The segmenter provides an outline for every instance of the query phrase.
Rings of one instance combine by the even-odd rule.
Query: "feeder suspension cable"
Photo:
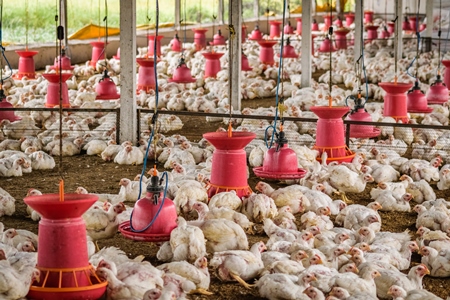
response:
[[[229,23],[229,30],[230,34],[229,43],[229,75],[233,74],[233,66],[232,62],[233,56],[233,41],[236,35],[236,32],[233,25]],[[233,110],[231,98],[232,98],[233,85],[232,84],[231,75],[228,81],[229,87],[228,95],[229,105],[229,120],[227,132],[228,132],[228,137],[232,137],[232,110]],[[229,3],[229,11],[232,11],[232,4],[230,0]]]
[[[62,149],[63,144],[62,125],[63,106],[62,83],[62,41],[64,38],[64,29],[61,23],[61,19],[58,15],[54,18],[59,20],[59,24],[57,27],[57,40],[59,41],[58,46],[59,53],[60,57],[58,64],[57,71],[59,75],[59,134],[60,138],[59,143],[59,175],[61,180],[60,184],[61,184],[62,189],[60,188],[61,197],[64,193],[62,192],[64,183],[63,182],[63,166]],[[59,14],[61,14],[61,5],[59,5]]]
[[[441,63],[440,59],[441,53],[441,30],[442,12],[442,0],[440,0],[439,3],[439,17],[438,34],[438,61],[437,74],[440,75],[440,67]]]
[[[418,65],[419,51],[420,39],[420,35],[418,27],[419,11],[420,4],[420,0],[418,0],[418,9],[416,15],[416,22],[415,27],[417,39],[416,50],[416,55],[413,59],[410,64],[407,68],[406,71],[408,75],[414,78],[415,78],[416,81],[418,81]],[[410,74],[409,71],[410,67],[411,68],[414,63],[415,62],[416,62],[415,67],[415,76]]]
[[[332,24],[330,26],[328,29],[328,33],[330,42],[330,54],[329,52],[330,66],[329,86],[329,90],[330,96],[329,94],[330,100],[329,99],[330,104],[329,104],[331,107],[331,102],[332,84],[332,46],[333,48],[332,41],[333,29]],[[331,0],[329,0],[328,3],[330,10],[330,16],[331,24],[333,15],[332,12],[332,7]]]
[[[394,21],[393,19],[394,25],[394,37],[395,35],[394,44],[394,83],[397,83],[397,74],[398,68],[397,64],[398,56],[398,47],[397,38],[399,33],[398,32],[398,12],[398,0],[396,0],[395,3],[395,13],[396,15]]]

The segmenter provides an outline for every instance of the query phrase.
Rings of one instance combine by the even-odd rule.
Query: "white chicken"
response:
[[[127,178],[122,178],[119,183],[120,187],[120,189],[118,195],[120,199],[124,199],[124,201],[136,202],[139,198],[141,196],[145,195],[146,188],[144,183],[141,184],[140,181],[133,181]],[[141,195],[139,195],[139,191],[141,191]]]
[[[395,197],[391,190],[387,190],[382,193],[378,195],[378,196],[375,200],[382,206],[381,210],[384,211],[394,211],[409,212],[411,211],[411,207],[409,203],[413,198],[413,197],[410,193],[406,193],[402,195],[399,199]]]
[[[114,159],[114,162],[119,164],[122,165],[139,165],[143,163],[144,155],[142,151],[137,147],[129,145],[126,145],[124,149],[120,150],[117,154]]]
[[[349,200],[345,195],[345,193],[361,193],[365,188],[367,182],[372,182],[374,181],[372,176],[363,173],[359,174],[352,171],[346,167],[341,165],[333,166],[334,167],[329,166],[329,170],[331,171],[329,175],[329,179],[330,184],[334,187],[340,192],[344,202],[345,201],[348,202]]]
[[[53,169],[55,166],[55,161],[53,157],[46,153],[42,151],[37,151],[30,154],[29,157],[31,160],[31,166],[33,170],[40,170]]]
[[[14,214],[16,208],[15,205],[15,198],[13,197],[6,191],[0,187],[0,217],[1,217],[5,215],[10,216]]]
[[[277,208],[273,199],[263,194],[258,194],[252,193],[247,197],[243,197],[242,213],[248,217],[250,221],[257,223],[261,223],[267,218],[274,218],[277,214]]]
[[[428,210],[422,205],[418,204],[412,209],[419,214],[418,215],[416,221],[416,229],[422,226],[434,230],[440,230],[444,231],[444,232],[450,228],[450,222],[447,213],[437,208],[433,207]]]
[[[402,175],[399,180],[406,180],[408,183],[408,187],[407,185],[406,191],[412,195],[415,202],[420,204],[424,202],[425,201],[435,200],[436,199],[436,195],[433,189],[430,185],[426,180],[422,179],[419,181],[413,181],[413,180],[410,176],[406,175]]]
[[[187,261],[193,264],[197,259],[206,255],[206,247],[205,245],[206,241],[203,233],[201,229],[195,226],[187,225],[186,220],[182,217],[178,217],[176,222],[178,226],[170,232],[170,244],[173,255],[172,261]]]
[[[284,299],[291,300],[307,300],[312,299],[304,293],[305,286],[297,284],[298,277],[296,276],[279,273],[274,274],[267,274],[263,276],[259,279],[255,285],[258,289],[260,296],[272,300]]]
[[[304,208],[310,205],[310,201],[303,194],[302,190],[296,185],[292,185],[282,188],[276,190],[268,184],[264,182],[260,181],[255,187],[256,190],[272,198],[274,201],[277,207],[290,206],[293,213],[303,212]]]
[[[381,220],[381,218],[377,211],[383,207],[377,202],[371,202],[365,206],[357,204],[353,204],[348,206],[339,212],[339,213],[336,217],[335,221],[337,225],[343,226],[347,228],[344,224],[348,224],[347,226],[352,223],[356,223],[360,220],[364,219],[366,216],[374,214]]]
[[[40,277],[40,273],[38,269],[35,268],[35,266],[25,266],[18,270],[6,263],[1,265],[0,272],[0,297],[5,300],[22,299],[28,294],[30,286],[35,280],[39,281]]]
[[[395,300],[399,299],[410,300],[442,300],[442,298],[438,297],[435,295],[423,289],[417,289],[409,290],[408,292],[403,288],[400,286],[396,285],[392,285],[389,289],[387,293],[389,295]]]
[[[440,190],[445,190],[450,188],[450,165],[448,164],[447,164],[443,166],[439,172],[439,181],[437,184],[437,188]]]
[[[227,192],[223,192],[213,195],[210,199],[208,205],[210,210],[211,209],[215,207],[219,208],[221,207],[225,207],[229,208],[233,210],[239,211],[241,207],[242,203],[241,199],[238,197],[235,190],[232,190]]]

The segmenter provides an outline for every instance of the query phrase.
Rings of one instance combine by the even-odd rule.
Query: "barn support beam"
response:
[[[230,102],[234,110],[241,110],[241,89],[240,85],[241,79],[241,51],[242,19],[242,0],[235,1],[229,1],[229,24],[233,26],[235,34],[234,38],[231,38],[229,45],[231,51],[229,51],[229,77],[228,81],[232,88],[230,94],[231,100]]]
[[[355,5],[355,17],[354,21],[355,25],[354,46],[354,57],[355,63],[359,58],[361,54],[363,45],[361,43],[363,35],[363,20],[364,4],[364,0],[359,0]]]
[[[311,67],[311,55],[313,45],[311,31],[311,22],[312,24],[311,12],[312,0],[304,0],[302,3],[302,31],[301,54],[301,63],[302,67],[301,80],[301,84],[302,88],[306,87],[310,87],[312,74]]]

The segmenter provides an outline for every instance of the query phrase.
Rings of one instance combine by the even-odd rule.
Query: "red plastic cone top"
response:
[[[324,25],[325,25],[323,30],[326,31],[328,31],[330,26],[332,26],[332,15],[328,14],[323,17],[324,19]]]
[[[95,100],[113,100],[118,99],[121,97],[120,96],[117,92],[117,88],[113,80],[108,76],[107,71],[105,68],[103,77],[98,83],[95,90],[97,95]]]
[[[297,35],[301,35],[302,33],[302,18],[296,18],[297,23],[296,26],[296,31]]]
[[[290,44],[290,40],[289,36],[286,40],[286,44],[283,48],[283,58],[298,58],[298,54],[295,51],[294,47],[291,45]]]
[[[195,31],[194,32],[194,42],[196,49],[196,51],[199,51],[206,47],[207,43],[206,42],[206,34],[205,34],[208,30],[209,29],[201,28],[196,28],[191,30]]]
[[[204,76],[205,78],[212,77],[216,77],[217,73],[221,70],[220,59],[224,54],[225,53],[213,52],[202,52],[202,54],[205,58],[206,59],[205,66],[205,71]]]
[[[60,70],[58,69],[65,70],[73,70],[74,68],[75,67],[71,65],[71,61],[70,57],[66,56],[65,53],[65,49],[61,49],[61,55],[55,58],[54,65],[50,68],[54,70]]]
[[[186,66],[185,59],[181,56],[179,64],[175,70],[171,79],[169,79],[170,82],[183,83],[192,83],[196,81],[196,79],[192,77],[190,69]]]
[[[259,56],[261,63],[269,65],[273,65],[275,63],[274,56],[274,51],[273,46],[278,43],[276,42],[278,41],[268,40],[259,40],[258,43],[260,46],[260,54]]]
[[[374,12],[372,11],[364,11],[364,22],[367,23],[373,23],[373,18]]]
[[[117,55],[113,55],[113,58],[117,60],[120,60],[120,47],[118,47],[116,54]]]
[[[421,91],[419,86],[418,85],[418,81],[416,81],[414,87],[410,90],[408,91],[407,96],[407,110],[408,112],[417,113],[430,113],[433,109],[432,107],[428,107],[427,104],[428,104],[427,99],[423,91]]]
[[[83,194],[65,194],[62,202],[59,194],[45,194],[41,195],[25,197],[24,202],[38,212],[42,217],[39,223],[39,230],[38,241],[39,245],[38,252],[37,267],[40,271],[40,281],[32,284],[27,299],[48,299],[52,300],[63,299],[98,299],[104,294],[108,282],[102,280],[95,275],[95,270],[89,263],[87,250],[86,227],[82,215],[99,198],[95,195]]]
[[[437,75],[437,78],[435,82],[431,84],[431,85],[427,93],[427,100],[429,104],[442,104],[448,102],[449,98],[449,92],[447,86],[442,82],[441,77],[440,75]]]
[[[263,37],[262,32],[260,30],[258,25],[255,25],[255,27],[253,31],[251,33],[249,37],[250,40],[254,40],[257,41],[262,39]]]
[[[36,79],[35,65],[33,56],[38,55],[38,51],[31,51],[25,50],[27,51],[14,51],[20,56],[19,60],[18,71],[13,77],[15,79],[23,79],[21,78],[26,77],[29,79]]]
[[[65,82],[73,75],[70,73],[45,73],[41,75],[49,81],[46,98],[46,102],[45,107],[54,107],[60,105],[60,87],[61,89],[62,107],[70,107],[70,103],[69,100],[67,83]]]
[[[379,26],[377,25],[366,25],[365,27],[367,31],[367,40],[373,40],[378,38],[378,30]]]
[[[327,53],[336,51],[336,49],[334,48],[328,35],[327,35],[323,41],[322,42],[320,46],[318,51],[320,52]]]
[[[355,16],[354,13],[350,13],[352,12],[345,14],[346,22],[346,26],[349,27],[350,27],[350,25],[354,23]]]
[[[402,30],[407,31],[409,31],[414,30],[413,27],[410,26],[410,23],[407,17],[405,15],[404,21],[402,23]]]
[[[154,55],[155,39],[156,37],[156,51],[157,57],[160,57],[161,55],[161,41],[164,37],[165,36],[158,35],[157,37],[154,35],[148,35],[148,40],[149,38],[148,45],[148,56],[153,57]]]
[[[389,116],[393,118],[397,121],[401,120],[404,124],[408,123],[409,119],[407,115],[407,101],[406,92],[412,87],[412,83],[390,82],[381,82],[377,84],[386,92],[384,99],[384,103],[383,116]]]
[[[273,147],[270,148],[265,154],[262,167],[257,167],[253,168],[255,175],[262,178],[283,180],[288,179],[298,179],[304,177],[306,173],[305,169],[298,168],[298,160],[295,151],[289,148],[288,141],[285,137],[284,131],[280,131],[277,135],[277,140]]]
[[[247,56],[242,52],[241,57],[241,70],[244,71],[251,71],[252,69],[252,68],[249,64]]]
[[[174,203],[169,199],[164,197],[163,187],[159,185],[159,180],[158,176],[152,176],[147,187],[147,192],[145,197],[140,199],[136,202],[129,221],[127,221],[119,225],[119,229],[123,236],[136,241],[159,242],[170,240],[170,234],[173,229],[177,227],[176,221],[177,217],[177,213]]]
[[[174,37],[171,41],[171,47],[172,51],[179,52],[181,51],[181,43],[179,39],[178,32],[177,34],[176,32]]]
[[[342,120],[343,115],[349,111],[349,107],[345,106],[340,106],[336,107],[330,106],[314,106],[309,109],[318,116],[316,135],[316,143],[314,148],[319,151],[319,157],[317,158],[319,161],[323,152],[327,152],[327,162],[335,161],[340,162],[350,162],[356,154],[347,148],[345,141],[345,133],[343,119]]]
[[[285,25],[283,30],[284,32],[284,34],[293,34],[294,32],[294,30],[292,26],[291,25],[290,21],[288,21],[286,25]]]
[[[341,27],[334,31],[334,33],[336,36],[335,42],[336,44],[336,48],[339,49],[347,49],[347,37],[346,37],[350,30],[344,27]]]
[[[231,138],[227,132],[210,132],[203,134],[203,137],[215,147],[213,154],[212,161],[210,181],[210,187],[208,191],[209,197],[221,192],[235,190],[237,195],[240,197],[246,196],[250,194],[251,190],[248,185],[247,178],[247,160],[244,148],[249,142],[255,138],[256,134],[249,132],[232,132]]]
[[[444,79],[443,81],[445,85],[446,85],[449,90],[450,88],[450,60],[441,60],[442,64],[446,67],[444,74]]]
[[[336,20],[335,19],[334,23],[338,28],[343,27],[343,23],[341,18],[338,16]]]
[[[214,35],[213,40],[214,41],[209,43],[212,45],[226,45],[225,38],[222,34],[220,29],[218,29],[218,32]]]
[[[270,28],[270,35],[269,35],[271,39],[275,38],[276,37],[280,37],[281,35],[280,25],[282,24],[282,21],[274,20],[270,21],[269,20]]]
[[[388,28],[387,28],[389,33],[391,34],[389,35],[393,35],[395,32],[395,24],[397,23],[393,22],[389,22],[387,24]]]
[[[0,111],[0,121],[4,120],[5,119],[10,120],[8,121],[12,122],[23,119],[20,117],[15,115],[13,110],[9,111]],[[4,94],[4,93],[3,89],[0,89],[0,108],[9,108],[14,109],[12,104],[7,101],[6,102],[6,97]]]
[[[89,43],[92,45],[92,57],[90,63],[90,67],[91,65],[94,69],[96,66],[97,61],[105,59],[105,43],[102,41],[93,41]]]
[[[319,25],[316,20],[317,19],[313,19],[313,21],[311,25],[311,30],[314,31],[319,31]]]
[[[360,96],[360,91],[358,91],[358,97],[350,96],[356,102],[354,107],[347,116],[346,120],[354,121],[369,122],[373,122],[372,118],[368,112],[364,109],[364,105]],[[371,125],[360,125],[350,124],[350,137],[355,138],[370,138],[378,136],[382,130]]]
[[[246,25],[242,25],[241,34],[241,43],[245,43],[247,36],[247,27]]]
[[[154,90],[156,86],[155,76],[154,71],[154,61],[152,57],[148,57],[150,58],[137,58],[136,61],[139,65],[138,77],[137,88],[138,91],[144,91],[148,94],[150,90]]]

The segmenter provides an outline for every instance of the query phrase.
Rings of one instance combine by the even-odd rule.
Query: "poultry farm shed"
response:
[[[450,61],[450,48],[433,45],[430,51],[417,52],[418,42],[413,31],[403,31],[403,58],[395,59],[396,44],[393,38],[372,38],[361,45],[364,59],[354,63],[354,54],[358,44],[354,26],[349,25],[348,46],[331,53],[318,51],[320,42],[330,37],[318,32],[311,61],[310,86],[302,86],[302,35],[289,33],[289,42],[299,57],[280,58],[284,36],[273,37],[273,65],[260,62],[260,47],[258,41],[246,40],[241,45],[251,69],[241,72],[241,109],[230,109],[233,59],[227,44],[206,46],[209,51],[218,53],[220,67],[214,76],[206,76],[204,52],[192,37],[182,42],[184,52],[173,51],[172,32],[164,31],[156,64],[152,63],[153,81],[136,93],[137,140],[124,142],[123,99],[99,100],[97,87],[106,79],[113,87],[113,96],[125,90],[119,83],[128,75],[140,79],[141,74],[123,74],[120,63],[126,53],[112,58],[108,53],[95,64],[81,62],[60,73],[49,66],[44,70],[36,69],[36,79],[8,77],[3,79],[0,112],[0,247],[2,299],[19,299],[27,295],[37,262],[39,213],[24,203],[23,198],[57,192],[62,178],[65,193],[97,195],[98,201],[82,216],[86,225],[89,260],[99,279],[109,281],[103,299],[228,299],[344,299],[353,296],[363,299],[412,299],[447,299],[450,273],[450,224],[449,220],[450,155],[449,96],[441,103],[429,103],[430,113],[408,112],[402,119],[383,111],[386,92],[377,83],[393,81],[412,85],[418,79],[420,89],[427,96],[443,60]],[[137,242],[124,237],[118,230],[119,224],[129,221],[136,201],[144,196],[151,175],[159,174],[164,195],[173,202],[177,212],[176,224],[169,241]],[[214,148],[202,135],[215,131],[255,133],[255,138],[243,146],[250,194],[241,195],[234,189],[208,196]],[[317,116],[309,109],[313,106],[349,106],[342,139],[354,156],[349,163],[330,162],[315,149]],[[271,138],[281,130],[306,173],[302,179],[270,180],[257,177],[252,169],[262,166]],[[48,105],[49,84],[42,73],[65,74],[64,109],[60,110],[57,97]],[[172,80],[181,60],[189,70],[192,82],[179,82]],[[350,134],[352,126],[368,126],[377,136],[355,137]],[[349,118],[358,111],[368,113],[370,122],[359,125]],[[375,12],[373,23],[381,28],[388,21],[382,12]],[[138,46],[138,59],[148,60],[148,43]],[[434,19],[434,26],[445,32],[449,22],[448,18]],[[18,64],[7,65],[3,74],[18,73]],[[219,170],[224,176],[237,177],[236,168]],[[322,29],[325,14],[316,14]],[[261,31],[270,29],[261,21]],[[3,108],[13,108],[13,116]]]

